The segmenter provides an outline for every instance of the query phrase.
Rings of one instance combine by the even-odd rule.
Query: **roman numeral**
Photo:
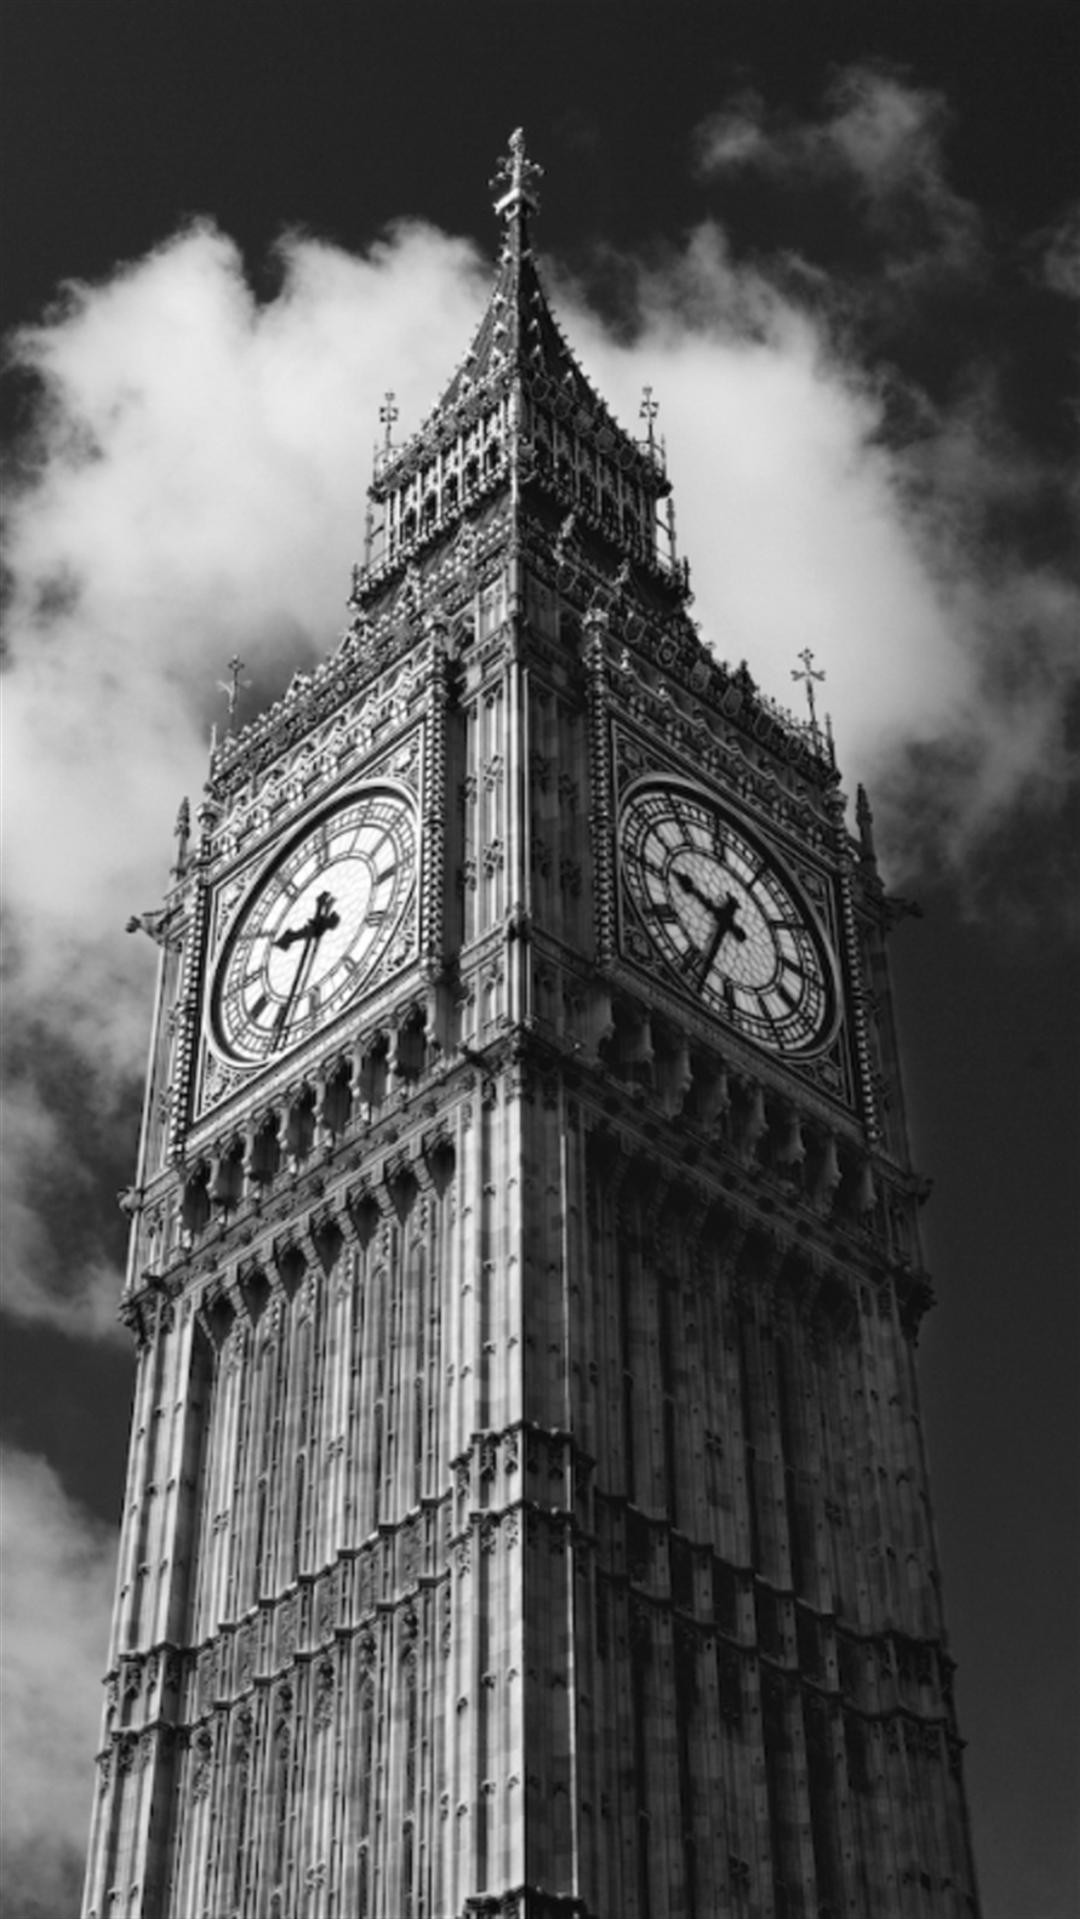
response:
[[[665,869],[638,847],[632,847],[627,850],[627,858],[633,861],[636,865],[655,878],[662,881],[665,879]]]

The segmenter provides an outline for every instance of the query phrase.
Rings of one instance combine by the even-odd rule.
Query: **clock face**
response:
[[[680,985],[758,1044],[782,1054],[809,1053],[820,1047],[831,1033],[837,1001],[835,967],[812,912],[793,883],[706,794],[692,787],[657,781],[637,784],[623,809],[620,833],[622,878],[638,923],[627,941],[631,952],[644,934],[653,950],[660,953]]]
[[[413,803],[391,787],[373,786],[339,803],[298,837],[242,903],[227,937],[211,994],[211,1033],[219,1051],[234,1062],[259,1064],[305,1039],[336,1014],[363,988],[404,927],[415,898],[416,835]]]

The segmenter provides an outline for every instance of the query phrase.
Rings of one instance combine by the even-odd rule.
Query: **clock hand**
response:
[[[286,930],[275,942],[276,947],[287,949],[298,940],[303,943],[295,972],[287,995],[275,1019],[273,1033],[275,1043],[280,1042],[302,988],[306,983],[321,934],[340,925],[340,917],[333,907],[333,897],[327,890],[319,893],[313,915],[302,928]]]
[[[306,939],[300,954],[288,995],[279,1010],[274,1022],[273,1033],[275,1044],[280,1041],[291,1017],[292,1011],[299,995],[302,983],[306,984],[306,980],[315,951],[316,943],[315,939]]]
[[[689,876],[676,869],[672,871],[672,878],[684,893],[693,898],[710,912],[716,912],[715,903],[703,892]]]
[[[716,924],[712,937],[703,957],[698,974],[698,984],[703,986],[729,933],[741,944],[746,941],[746,931],[736,924],[735,917],[739,910],[739,903],[732,894],[727,893],[723,906],[714,906],[710,909],[716,917]]]
[[[741,944],[746,938],[746,932],[735,924],[735,916],[739,910],[739,903],[731,893],[726,894],[722,905],[711,899],[699,888],[690,876],[676,870],[672,877],[684,893],[693,898],[718,920],[720,942],[729,930]],[[710,950],[714,959],[719,942],[713,941]]]
[[[323,932],[340,925],[340,916],[333,909],[333,896],[327,891],[323,891],[318,896],[314,913],[311,918],[303,927],[286,930],[274,943],[278,948],[287,949],[298,940],[318,939]]]

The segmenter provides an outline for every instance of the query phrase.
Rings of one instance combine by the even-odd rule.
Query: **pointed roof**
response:
[[[494,208],[504,221],[504,235],[488,305],[473,340],[433,412],[405,445],[382,456],[371,491],[377,499],[394,490],[419,464],[515,383],[533,399],[572,421],[575,431],[593,439],[657,497],[670,490],[655,448],[644,447],[620,427],[579,366],[553,314],[535,263],[528,218],[539,210],[536,188],[542,169],[526,155],[523,131],[516,129],[491,187],[500,192]]]

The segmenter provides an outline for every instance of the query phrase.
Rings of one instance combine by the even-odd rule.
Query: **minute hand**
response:
[[[722,906],[710,904],[710,911],[715,915],[716,923],[712,937],[703,957],[698,974],[699,984],[703,986],[715,962],[723,942],[730,933],[741,945],[746,939],[746,931],[736,924],[736,916],[739,910],[739,903],[732,894],[728,893]]]
[[[276,1041],[280,1041],[290,1020],[293,1009],[310,972],[321,930],[309,931],[302,935],[303,945],[295,972],[286,998],[279,1010],[274,1025],[274,1036]],[[284,939],[276,944],[284,945]]]
[[[280,1043],[302,988],[306,986],[318,943],[325,932],[340,925],[339,915],[333,910],[333,899],[329,892],[323,891],[318,897],[314,913],[311,918],[302,928],[286,930],[275,942],[276,947],[287,949],[299,940],[302,944],[299,960],[286,998],[278,1012],[273,1029],[275,1042]]]

